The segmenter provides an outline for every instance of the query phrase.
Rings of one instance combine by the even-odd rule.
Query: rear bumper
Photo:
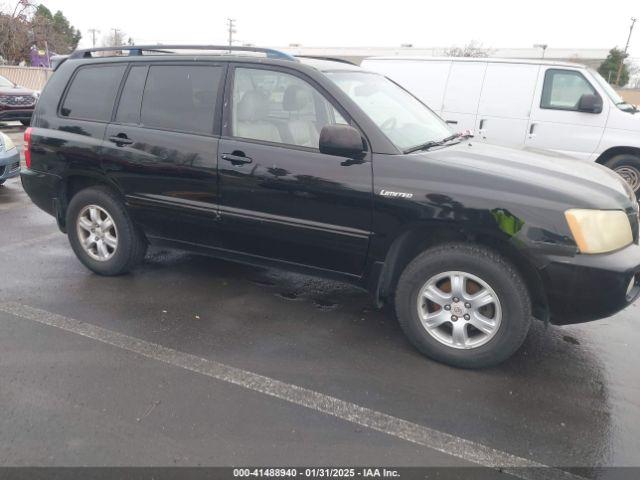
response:
[[[586,322],[611,316],[633,303],[640,297],[640,246],[634,244],[616,252],[596,255],[577,255],[571,258],[563,257],[551,258],[549,264],[540,271],[548,300],[552,323],[559,325]]]
[[[60,177],[50,174],[29,170],[22,170],[20,173],[23,188],[35,205],[57,218],[58,204],[58,197],[60,190]]]
[[[15,148],[7,152],[4,151],[0,152],[0,182],[17,176],[20,174],[20,155],[17,149]]]

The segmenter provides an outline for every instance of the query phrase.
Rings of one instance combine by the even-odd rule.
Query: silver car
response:
[[[11,139],[4,133],[0,132],[0,185],[2,185],[6,180],[19,175],[20,171],[20,155],[18,150]]]

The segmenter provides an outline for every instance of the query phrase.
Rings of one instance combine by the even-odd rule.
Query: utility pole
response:
[[[111,30],[114,32],[113,37],[114,46],[119,46],[120,41],[119,36],[119,32],[121,31],[117,28],[112,28]],[[119,45],[116,45],[117,44]]]
[[[92,45],[95,49],[96,43],[96,34],[101,32],[97,29],[90,29],[87,31],[91,34],[92,38]]]
[[[231,18],[227,18],[228,30],[228,44],[230,48],[233,44],[233,35],[237,32],[235,28],[235,24],[236,20]]]
[[[542,52],[541,58],[544,59],[545,57],[545,53],[548,46],[548,44],[534,44],[533,47],[536,48],[541,48]]]
[[[632,17],[631,19],[631,23],[628,37],[624,51],[624,53],[621,58],[618,68],[616,79],[616,85],[619,86],[620,79],[625,58],[626,58],[632,32],[635,24],[638,18]]]

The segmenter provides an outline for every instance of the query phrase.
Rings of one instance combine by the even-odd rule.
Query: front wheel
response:
[[[606,162],[606,166],[607,166],[617,173],[628,183],[635,193],[637,198],[640,200],[640,156],[629,154],[623,154],[619,155],[616,155]]]
[[[85,266],[96,273],[109,276],[122,274],[128,272],[144,258],[147,246],[144,236],[134,225],[126,211],[122,202],[115,193],[106,187],[97,186],[88,188],[77,193],[71,200],[67,209],[66,222],[69,241],[76,255]]]
[[[429,357],[453,366],[467,368],[482,368],[498,364],[512,355],[522,344],[530,327],[531,317],[531,301],[526,285],[517,271],[506,259],[491,249],[469,244],[453,244],[428,249],[407,265],[398,282],[395,298],[396,313],[401,327],[411,342],[423,353]]]

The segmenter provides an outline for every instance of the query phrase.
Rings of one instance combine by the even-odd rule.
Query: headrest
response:
[[[290,85],[285,91],[283,98],[283,109],[286,111],[299,111],[308,106],[313,101],[310,90],[309,88],[305,88],[299,85]]]
[[[265,119],[268,115],[268,100],[266,96],[260,92],[255,90],[253,90],[245,93],[238,104],[237,113],[237,120],[246,122],[249,121],[256,121]]]

